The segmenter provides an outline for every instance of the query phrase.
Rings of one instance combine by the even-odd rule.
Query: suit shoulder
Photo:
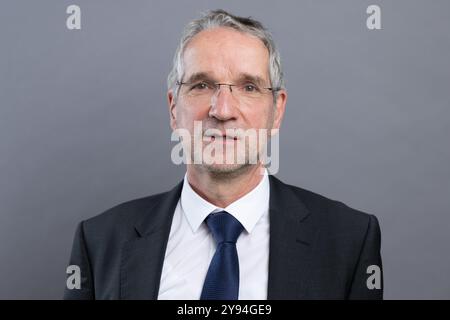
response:
[[[168,192],[160,193],[127,201],[114,206],[94,216],[83,221],[84,227],[87,229],[94,230],[98,232],[102,230],[109,231],[113,230],[116,228],[122,228],[125,226],[132,225],[144,214],[153,208]]]
[[[347,229],[351,228],[366,229],[371,219],[377,219],[374,215],[356,209],[349,206],[343,202],[329,198],[314,192],[303,188],[291,185],[287,185],[305,205],[311,212],[314,215],[318,216],[322,223],[325,223],[336,228],[342,227]]]

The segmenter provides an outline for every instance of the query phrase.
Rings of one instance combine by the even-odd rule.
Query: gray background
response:
[[[281,133],[281,155],[279,177],[284,181],[344,202],[353,207],[377,215],[381,224],[386,299],[450,298],[450,233],[450,152],[448,143],[450,131],[450,1],[444,1],[239,1],[1,1],[0,9],[0,298],[59,299],[65,286],[66,270],[75,226],[80,220],[93,216],[121,202],[169,189],[182,178],[185,169],[170,162],[171,141],[166,100],[165,80],[183,25],[206,9],[225,8],[238,15],[250,15],[262,21],[271,30],[281,50],[289,95],[287,110]],[[382,30],[370,31],[365,27],[366,7],[378,3],[382,9]],[[66,7],[71,4],[81,5],[82,31],[66,30]]]

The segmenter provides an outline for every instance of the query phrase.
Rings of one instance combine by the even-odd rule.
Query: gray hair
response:
[[[184,29],[181,39],[174,56],[172,69],[169,74],[167,80],[168,90],[172,89],[175,100],[178,92],[176,85],[177,81],[182,81],[183,73],[183,54],[186,47],[190,40],[201,31],[218,27],[229,27],[244,33],[251,34],[261,40],[269,51],[269,71],[271,87],[274,88],[284,89],[284,82],[280,54],[276,47],[271,35],[260,22],[249,17],[239,17],[231,14],[223,10],[216,10],[208,12],[201,17],[188,23]],[[276,100],[277,92],[275,89],[274,94]]]

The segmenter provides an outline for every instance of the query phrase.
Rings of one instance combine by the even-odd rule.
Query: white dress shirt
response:
[[[240,275],[239,296],[241,300],[267,299],[268,270],[269,254],[269,202],[270,188],[267,170],[260,183],[251,191],[225,208],[220,208],[212,204],[201,197],[191,188],[185,175],[180,199],[175,210],[165,255],[159,291],[158,299],[162,300],[171,299],[185,299],[190,300],[199,299],[208,269],[216,248],[216,244],[204,220],[210,213],[225,210],[239,220],[244,228],[236,243],[239,260]]]

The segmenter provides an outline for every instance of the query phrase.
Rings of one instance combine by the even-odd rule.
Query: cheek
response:
[[[193,127],[194,121],[201,121],[205,119],[208,115],[209,108],[200,107],[192,105],[187,104],[182,102],[177,105],[177,122],[180,127],[189,128]]]
[[[258,110],[252,110],[248,115],[248,119],[250,123],[250,127],[259,128],[271,128],[273,124],[274,117],[274,113],[275,109],[274,109],[273,105],[268,105],[257,109]]]
[[[275,116],[275,110],[276,112],[275,106],[271,105],[269,110],[267,120],[268,118],[268,128],[272,128],[274,122]]]

